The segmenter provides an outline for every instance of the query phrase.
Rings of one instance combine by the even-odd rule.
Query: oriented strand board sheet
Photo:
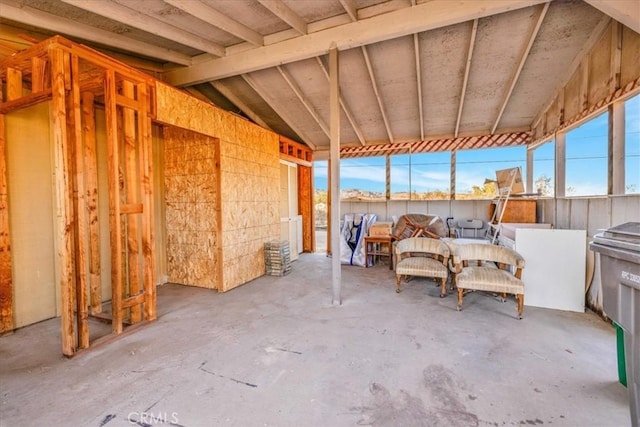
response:
[[[236,119],[237,141],[221,140],[220,154],[222,210],[221,214],[222,228],[223,278],[221,291],[226,291],[265,274],[265,268],[263,252],[264,243],[279,238],[280,233],[279,226],[280,222],[279,207],[280,200],[279,187],[279,140],[278,135],[240,119]]]
[[[177,89],[156,81],[156,91],[157,103],[156,120],[163,123],[190,130],[221,139],[236,140],[235,132],[236,116],[205,102],[199,100]]]
[[[216,288],[220,291],[226,291],[265,274],[263,247],[265,242],[279,238],[279,139],[278,135],[173,88],[158,82],[156,119],[161,122],[195,132],[189,132],[168,128],[165,134],[165,177],[167,236],[168,280],[180,283]],[[205,242],[190,240],[189,231],[199,231],[199,237],[206,235],[211,239]],[[219,146],[204,141],[204,135],[218,139]],[[218,211],[219,221],[211,213]],[[215,270],[213,276],[205,272]],[[218,181],[213,180],[217,171]],[[217,153],[219,164],[214,160]]]
[[[217,288],[220,272],[220,262],[218,252],[219,225],[218,221],[219,211],[218,174],[216,160],[217,140],[208,136],[174,127],[166,127],[164,131],[165,197],[167,255],[167,273],[169,282],[208,288]]]

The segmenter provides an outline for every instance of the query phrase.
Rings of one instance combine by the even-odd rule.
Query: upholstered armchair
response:
[[[522,318],[524,303],[524,284],[521,279],[522,270],[525,265],[524,258],[514,250],[504,247],[490,244],[470,243],[472,244],[457,245],[453,246],[453,263],[455,270],[455,281],[458,291],[458,302],[457,307],[458,311],[462,310],[463,298],[467,292],[476,291],[486,291],[501,294],[504,303],[507,294],[514,294],[517,302],[518,319]]]
[[[441,287],[441,293],[440,298],[446,296],[446,283],[448,276],[448,270],[447,266],[450,255],[450,251],[447,245],[443,241],[435,239],[423,237],[411,237],[399,241],[395,244],[396,266],[395,270],[396,274],[396,291],[398,294],[401,290],[401,282],[403,275],[406,279],[410,276],[418,276],[439,279]]]

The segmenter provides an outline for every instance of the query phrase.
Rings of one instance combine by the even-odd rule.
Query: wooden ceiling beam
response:
[[[256,112],[243,101],[231,90],[223,83],[220,81],[213,81],[209,83],[231,102],[243,112],[252,120],[257,124],[269,130],[273,130]]]
[[[361,145],[365,145],[366,139],[365,141],[364,135],[361,129],[357,123],[350,109],[346,104],[341,94],[339,94],[339,100],[341,107],[344,112],[346,117],[349,122]],[[325,66],[320,57],[316,57],[317,62],[322,70],[328,82],[330,83],[330,77],[328,71]]]
[[[497,128],[508,103],[511,97],[513,91],[528,57],[543,21],[550,6],[550,1],[542,6],[537,18],[536,23],[529,37],[528,42],[521,55],[520,60],[511,80],[508,91],[505,95],[502,103],[491,131],[493,134]]]
[[[366,65],[372,85],[373,91],[378,103],[379,108],[382,116],[386,131],[389,138],[389,142],[393,143],[394,141],[387,115],[384,106],[383,101],[379,92],[378,87],[375,76],[368,53],[366,46],[361,46],[362,53],[363,53]]]
[[[475,43],[477,33],[478,23],[478,18],[473,21],[472,31],[468,48],[467,59],[464,76],[458,111],[454,133],[454,137],[457,138],[459,134],[459,129],[466,95],[466,91],[471,67],[472,59]]]
[[[248,27],[236,21],[213,8],[197,0],[165,0],[163,1],[193,16],[226,32],[244,40],[256,46],[264,46],[264,39],[262,35]]]
[[[315,144],[312,143],[310,138],[296,125],[295,121],[290,121],[286,119],[286,115],[282,115],[282,110],[277,106],[275,101],[264,91],[259,87],[251,76],[247,74],[242,74],[241,77],[280,117],[303,141],[307,145],[313,150],[317,148]]]
[[[252,49],[240,51],[222,58],[205,60],[190,67],[170,71],[166,73],[166,80],[171,84],[177,86],[189,85],[250,72],[326,54],[333,41],[339,50],[345,50],[412,34],[535,5],[543,3],[548,0],[485,0],[481,1],[469,0],[454,1],[444,0],[433,0],[411,7],[406,7],[357,21],[331,27],[326,29]]]
[[[162,22],[157,19],[116,3],[109,1],[77,0],[60,0],[63,2],[87,11],[124,24],[176,42],[192,48],[198,49],[219,57],[226,55],[224,47],[216,43],[168,24]]]
[[[339,0],[342,6],[349,16],[352,21],[354,22],[358,20],[357,16],[357,12],[356,5],[354,0]]]
[[[637,0],[585,0],[585,2],[599,10],[605,14],[628,27],[637,33],[640,33],[640,2]]]
[[[0,6],[3,18],[26,25],[45,28],[53,32],[123,50],[142,56],[160,59],[182,65],[190,65],[192,61],[190,56],[175,51],[150,44],[134,40],[124,36],[100,29],[26,6],[17,7],[12,3],[0,0]]]
[[[315,109],[304,95],[302,92],[302,90],[293,79],[291,75],[281,66],[276,66],[277,69],[296,96],[304,106],[305,108],[313,118],[314,120],[326,135],[330,138],[330,133],[328,127],[320,117]]]
[[[301,34],[304,35],[308,33],[308,29],[307,24],[302,17],[301,17],[291,9],[281,0],[258,0],[259,3],[280,19],[285,22]]]

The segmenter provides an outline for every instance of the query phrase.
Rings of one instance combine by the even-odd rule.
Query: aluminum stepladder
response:
[[[498,197],[495,201],[495,208],[487,229],[485,238],[491,242],[491,244],[496,244],[496,241],[501,231],[501,222],[507,206],[517,174],[517,169],[513,169],[508,178],[508,185],[504,187],[498,187]],[[495,185],[499,185],[497,180]]]

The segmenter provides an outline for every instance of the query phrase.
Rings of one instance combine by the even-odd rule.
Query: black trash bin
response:
[[[640,426],[640,275],[640,222],[629,222],[611,228],[595,235],[589,247],[600,255],[601,277],[603,292],[603,306],[605,314],[624,330],[624,339],[627,386],[628,391],[632,426],[636,427]]]

